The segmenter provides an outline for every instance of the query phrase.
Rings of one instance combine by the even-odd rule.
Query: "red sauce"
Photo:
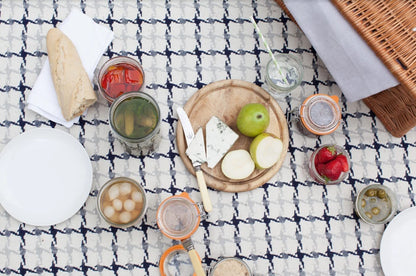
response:
[[[126,92],[137,91],[139,90],[143,83],[143,75],[142,71],[138,68],[132,65],[125,63],[121,63],[114,65],[110,66],[106,71],[101,80],[101,86],[106,94],[110,97],[114,99]]]

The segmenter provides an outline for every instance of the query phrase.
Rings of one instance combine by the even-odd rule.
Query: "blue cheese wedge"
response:
[[[209,168],[214,168],[217,164],[232,146],[238,138],[238,134],[234,132],[231,128],[214,115],[206,125],[206,141],[207,163]]]

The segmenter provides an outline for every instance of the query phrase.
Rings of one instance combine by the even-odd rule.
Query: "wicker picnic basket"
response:
[[[401,84],[397,86],[383,91],[375,95],[368,97],[363,100],[379,119],[385,127],[393,136],[400,137],[404,135],[416,125],[416,11],[416,2],[412,0],[331,0],[340,12],[350,23],[373,50],[397,79]],[[275,0],[293,21],[294,20],[282,0]]]

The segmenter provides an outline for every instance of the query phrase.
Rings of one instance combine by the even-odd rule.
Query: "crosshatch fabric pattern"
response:
[[[0,206],[0,273],[7,275],[159,275],[158,265],[161,254],[175,243],[162,235],[156,224],[156,212],[161,200],[186,190],[195,201],[200,201],[196,180],[185,168],[178,154],[175,138],[177,120],[176,107],[184,105],[189,97],[205,84],[224,79],[243,79],[268,89],[264,83],[265,67],[269,57],[249,20],[253,15],[274,53],[288,52],[300,57],[305,70],[302,85],[289,97],[277,99],[286,115],[310,94],[319,93],[339,96],[343,113],[341,127],[331,135],[315,138],[304,137],[289,121],[290,140],[289,151],[281,170],[264,185],[250,192],[228,193],[209,190],[214,210],[201,224],[192,238],[205,268],[211,267],[223,256],[237,256],[245,260],[256,275],[383,275],[379,259],[379,244],[385,225],[371,226],[359,220],[353,211],[353,199],[362,188],[371,183],[380,183],[392,189],[397,195],[399,211],[415,205],[416,131],[412,130],[402,138],[393,138],[374,115],[362,102],[348,104],[306,37],[272,0],[232,1],[163,1],[159,0],[149,1],[10,1],[0,1],[0,148],[4,147],[11,139],[22,132],[41,127],[62,129],[77,138],[89,154],[94,171],[92,191],[84,206],[68,221],[49,227],[35,227],[17,222]],[[162,141],[157,152],[145,157],[129,156],[108,129],[108,104],[101,98],[70,130],[58,125],[25,108],[27,97],[47,57],[45,36],[48,30],[63,21],[72,8],[77,8],[114,32],[115,37],[100,63],[113,56],[124,55],[136,58],[142,63],[145,73],[145,91],[154,97],[160,105],[162,121],[161,126]],[[117,176],[131,177],[142,183],[148,196],[149,206],[144,219],[136,226],[125,229],[111,228],[99,215],[96,208],[96,192],[106,181]],[[308,175],[307,163],[315,147],[327,143],[335,143],[345,148],[351,159],[351,172],[345,181],[336,186],[323,186],[313,182]]]

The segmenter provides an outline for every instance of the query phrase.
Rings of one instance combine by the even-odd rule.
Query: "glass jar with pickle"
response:
[[[146,155],[156,150],[160,142],[160,110],[157,103],[149,94],[142,92],[129,92],[120,96],[111,104],[109,114],[110,128],[115,135],[125,146],[126,150],[130,153],[141,155]]]

